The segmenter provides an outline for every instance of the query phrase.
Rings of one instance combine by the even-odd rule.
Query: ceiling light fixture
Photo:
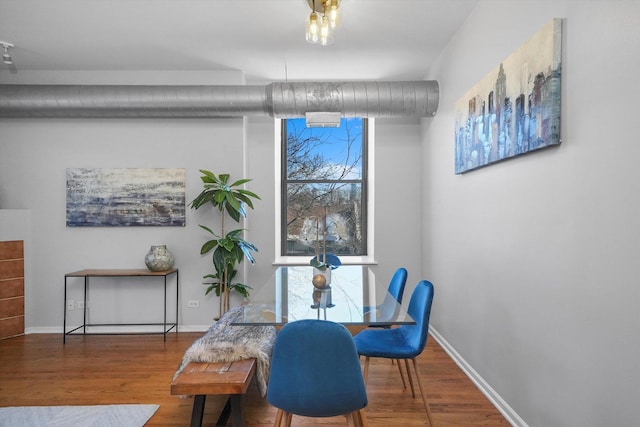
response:
[[[340,0],[306,0],[309,5],[311,12],[307,20],[306,27],[306,40],[311,43],[318,43],[322,45],[327,45],[333,42],[333,31],[339,23],[340,17]]]
[[[2,59],[3,63],[10,65],[13,64],[13,60],[10,54],[9,53],[9,48],[14,48],[14,45],[10,43],[6,42],[0,41],[0,45],[2,45],[4,49],[3,56],[2,54]]]

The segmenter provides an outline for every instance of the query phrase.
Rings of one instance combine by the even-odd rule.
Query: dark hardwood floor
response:
[[[170,381],[184,352],[194,340],[203,333],[182,333],[169,335],[165,343],[160,335],[70,336],[64,346],[60,334],[33,334],[0,341],[0,406],[69,405],[85,405],[139,403],[157,404],[161,406],[146,426],[189,426],[193,399],[172,396],[169,391]],[[508,422],[464,374],[431,336],[427,347],[418,360],[435,426],[509,426]],[[366,411],[369,426],[402,426],[427,425],[426,417],[420,397],[412,398],[410,389],[403,389],[396,367],[388,360],[372,360],[367,388],[370,403]],[[245,420],[247,426],[271,426],[275,418],[275,410],[258,394],[257,387],[252,386],[245,400]],[[293,425],[347,426],[345,418],[316,419],[293,416]],[[213,396],[206,401],[204,425],[213,425],[224,403],[222,398]]]

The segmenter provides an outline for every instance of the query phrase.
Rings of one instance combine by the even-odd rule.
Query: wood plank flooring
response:
[[[182,398],[170,395],[170,381],[185,351],[194,340],[204,333],[169,334],[165,343],[160,335],[83,336],[70,336],[63,346],[61,334],[32,334],[0,341],[0,406],[82,405],[140,403],[161,405],[159,409],[149,421],[146,426],[189,426],[193,398]],[[454,363],[431,336],[427,347],[418,360],[435,426],[509,426],[507,421]],[[420,397],[412,398],[410,389],[403,389],[396,367],[388,360],[374,359],[371,364],[367,386],[369,402],[366,412],[370,427],[415,426],[428,424]],[[259,394],[256,386],[252,384],[245,399],[245,420],[247,426],[273,426],[276,411]],[[224,402],[222,397],[211,396],[206,399],[204,425],[213,426]],[[346,426],[345,418],[314,419],[294,416],[293,426]]]

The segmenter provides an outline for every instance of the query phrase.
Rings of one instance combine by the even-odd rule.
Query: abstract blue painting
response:
[[[185,226],[185,170],[169,168],[67,168],[66,185],[66,224],[70,227],[150,226]]]
[[[560,143],[561,51],[562,19],[553,19],[457,101],[455,105],[455,173],[459,174],[503,160]]]

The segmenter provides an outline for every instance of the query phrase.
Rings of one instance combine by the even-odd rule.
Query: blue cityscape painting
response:
[[[161,168],[67,168],[66,185],[66,224],[70,227],[162,226],[185,226],[185,169]]]
[[[459,174],[519,155],[560,143],[561,53],[562,19],[553,19],[457,101],[455,105],[455,173]]]

